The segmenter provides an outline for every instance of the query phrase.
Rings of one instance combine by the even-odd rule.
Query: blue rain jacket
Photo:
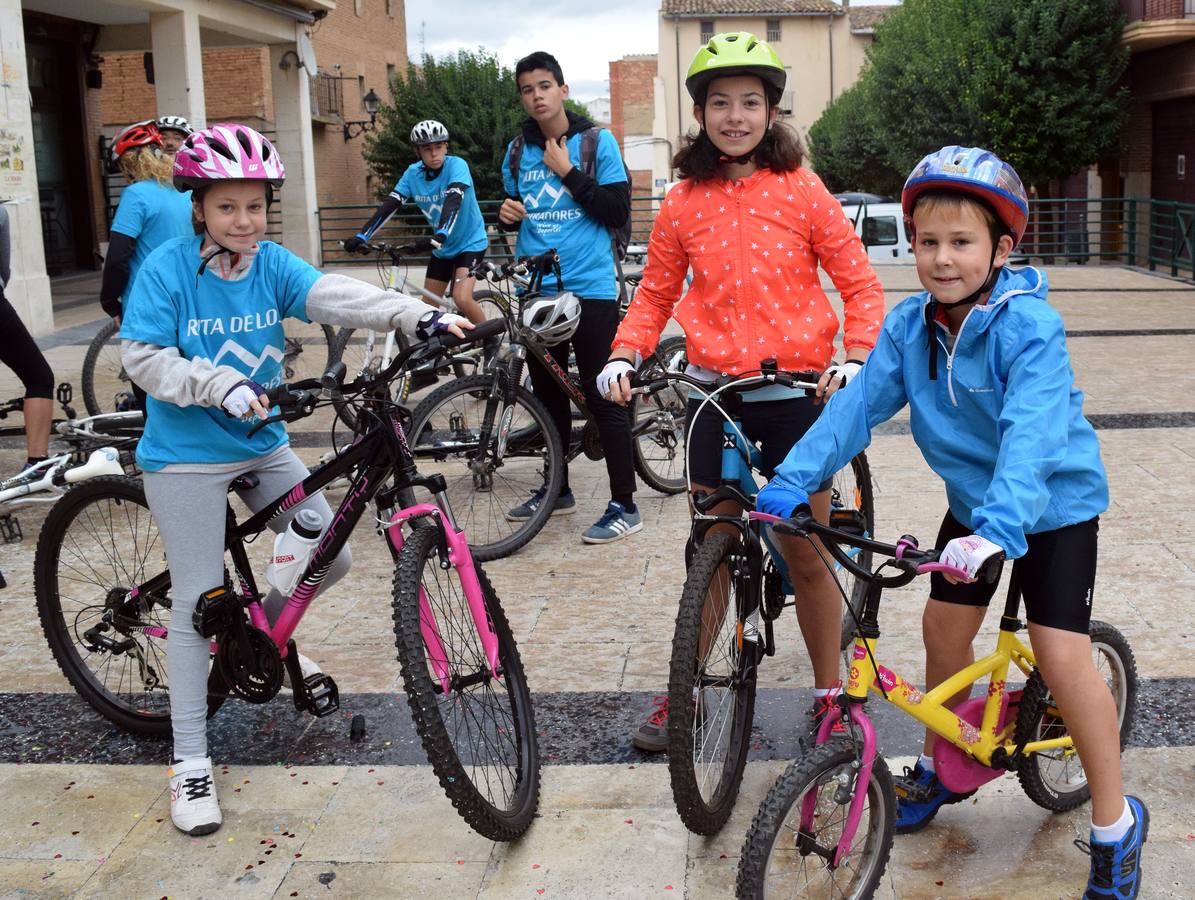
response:
[[[952,352],[948,351],[947,328],[936,321],[927,326],[928,291],[906,298],[886,317],[878,342],[859,375],[832,397],[822,415],[777,468],[774,480],[759,493],[759,509],[784,515],[870,443],[873,428],[909,405],[912,435],[928,464],[944,480],[951,515],[974,532],[1000,546],[1011,559],[1026,553],[1025,535],[1049,531],[1092,519],[1108,507],[1107,481],[1093,427],[1082,415],[1082,393],[1074,385],[1061,316],[1046,302],[1046,275],[1031,267],[1014,271],[1004,268],[986,305],[973,307],[961,326]],[[929,377],[929,337],[938,342],[935,380]]]

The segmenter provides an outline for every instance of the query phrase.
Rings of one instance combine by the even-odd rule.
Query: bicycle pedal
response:
[[[325,673],[320,673],[303,680],[301,689],[295,692],[295,702],[297,708],[304,709],[316,717],[325,717],[335,713],[340,709],[338,688],[333,678]]]
[[[0,536],[5,544],[18,542],[23,539],[23,533],[18,519],[11,513],[4,513],[0,518]]]
[[[239,620],[241,613],[240,600],[225,584],[201,593],[192,616],[192,625],[201,636],[211,639],[231,630]]]

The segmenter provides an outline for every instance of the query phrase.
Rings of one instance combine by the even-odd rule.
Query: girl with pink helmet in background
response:
[[[149,392],[147,425],[137,451],[148,502],[161,535],[172,580],[172,623],[166,648],[174,747],[169,776],[172,821],[190,836],[212,833],[222,824],[206,737],[209,643],[189,624],[200,593],[223,584],[225,507],[229,486],[239,475],[254,474],[257,485],[237,493],[254,512],[302,480],[309,471],[290,448],[285,427],[276,422],[249,436],[254,420],[268,418],[266,391],[282,382],[283,319],[290,317],[331,325],[387,331],[398,329],[414,339],[473,327],[462,317],[431,310],[420,301],[342,275],[324,274],[279,245],[264,239],[268,205],[286,177],[283,162],[269,139],[240,124],[219,124],[189,135],[174,160],[174,186],[192,193],[193,236],[175,238],[159,246],[143,263],[126,306],[121,332],[123,361],[129,376]],[[316,512],[325,530],[332,519],[328,503],[318,494],[276,518],[269,527],[280,533],[302,508]],[[323,589],[342,577],[352,561],[346,547],[325,576]],[[268,617],[274,622],[286,599],[273,589],[264,601]],[[320,672],[314,661],[299,657],[305,678]]]

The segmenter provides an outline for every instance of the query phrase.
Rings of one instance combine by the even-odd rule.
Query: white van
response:
[[[882,203],[844,204],[843,209],[848,218],[854,223],[855,229],[867,249],[869,259],[874,263],[905,263],[913,261],[910,237],[907,232],[901,205],[897,203]]]

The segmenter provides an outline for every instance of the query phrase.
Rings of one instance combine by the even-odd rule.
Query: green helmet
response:
[[[769,45],[748,32],[732,32],[715,35],[698,50],[689,68],[685,83],[688,91],[695,102],[703,102],[710,82],[717,77],[747,74],[758,76],[778,91],[783,91],[786,83],[786,73],[783,63]]]

